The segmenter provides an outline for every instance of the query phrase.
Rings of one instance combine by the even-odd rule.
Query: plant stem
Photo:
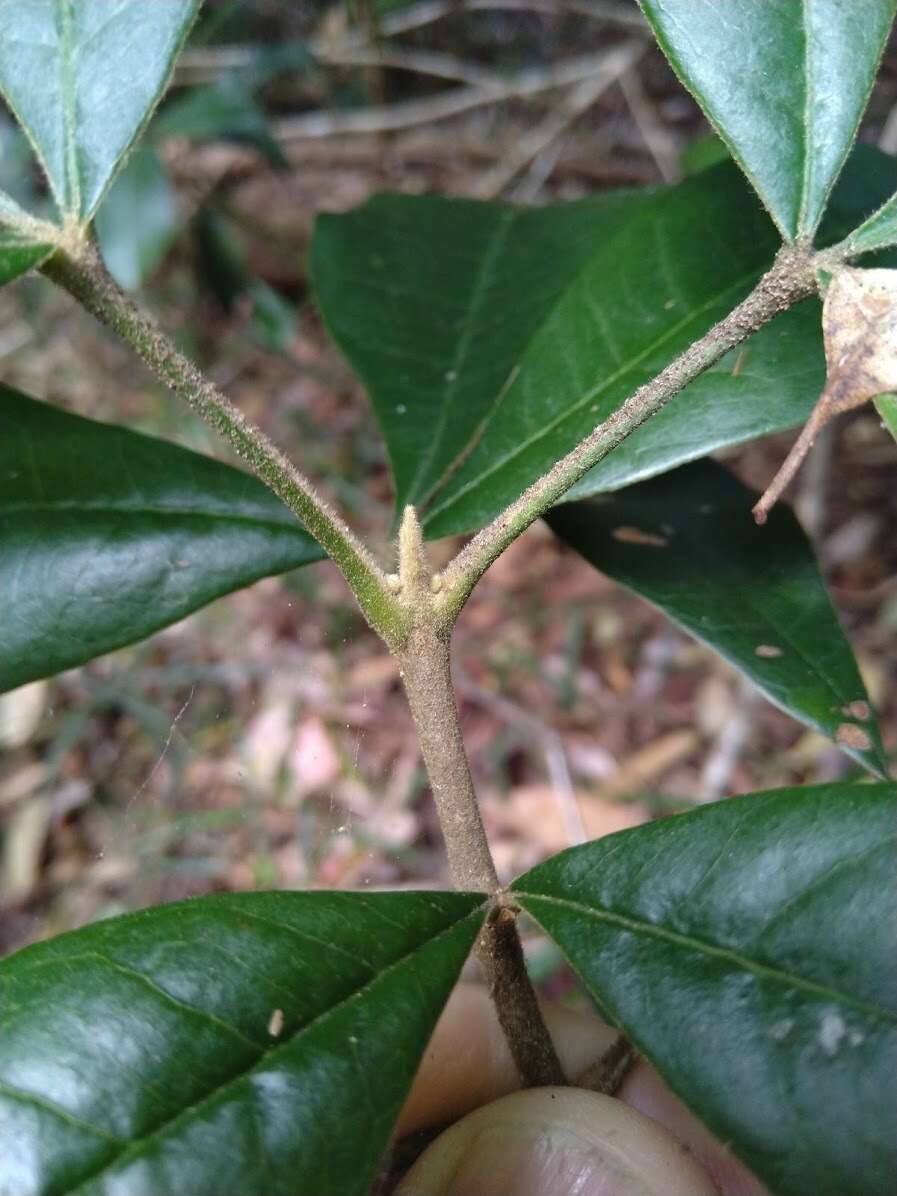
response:
[[[479,578],[508,545],[626,437],[680,392],[687,384],[775,316],[816,291],[815,256],[808,249],[788,245],[780,251],[769,271],[763,276],[749,295],[735,308],[649,382],[634,392],[619,408],[471,540],[442,573],[436,607],[440,626],[451,626]]]
[[[449,645],[427,621],[413,628],[405,648],[399,654],[402,675],[444,836],[452,881],[459,890],[497,894],[499,885],[484,829],[463,743],[450,673]],[[488,918],[475,948],[517,1068],[526,1086],[541,1086],[566,1082],[528,977],[513,910],[499,905]]]
[[[45,275],[67,291],[92,314],[129,344],[160,380],[221,435],[267,486],[290,508],[338,566],[356,596],[368,621],[391,647],[401,643],[407,631],[400,608],[385,576],[364,546],[331,507],[315,491],[312,485],[273,443],[255,426],[176,348],[157,325],[111,279],[93,246],[84,242],[75,249],[61,248],[40,268]]]
[[[449,638],[435,627],[432,615],[433,595],[418,522],[412,507],[406,510],[399,537],[400,599],[412,615],[414,625],[404,646],[396,652],[445,840],[450,872],[456,889],[498,895],[499,884],[485,832],[464,747],[451,677]],[[526,969],[513,909],[499,903],[489,916],[477,943],[476,952],[522,1081],[530,1087],[566,1083]]]

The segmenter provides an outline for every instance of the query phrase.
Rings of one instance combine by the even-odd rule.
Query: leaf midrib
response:
[[[274,1045],[261,1051],[258,1059],[249,1067],[243,1067],[209,1091],[201,1098],[186,1108],[178,1111],[138,1138],[129,1140],[124,1147],[79,1181],[75,1187],[66,1188],[59,1196],[74,1196],[111,1169],[139,1155],[148,1144],[166,1133],[180,1121],[192,1116],[223,1092],[247,1079],[261,1064],[290,1047],[307,1032],[352,1002],[361,999],[370,988],[414,957],[418,952],[451,933],[464,922],[485,914],[489,902],[484,900],[481,904],[378,971],[361,986],[301,1026],[292,1034],[281,1039]]]
[[[78,159],[78,143],[75,131],[76,109],[75,96],[75,65],[72,38],[72,0],[59,0],[61,54],[60,61],[62,75],[61,85],[62,112],[64,147],[63,145],[65,180],[65,209],[68,214],[78,216],[81,208],[81,195]]]
[[[897,1026],[897,1015],[853,996],[785,970],[752,960],[733,949],[651,922],[572,900],[535,892],[512,889],[514,894],[538,922],[538,915],[526,905],[527,901],[541,902],[567,909],[577,914],[624,929],[632,933],[660,939],[672,945],[713,957],[724,959],[745,971],[797,989],[856,1010],[866,1015]]]
[[[451,404],[460,386],[476,328],[475,319],[481,309],[487,291],[495,276],[495,263],[510,235],[511,229],[519,213],[517,209],[509,206],[502,211],[490,238],[490,243],[480,258],[467,304],[462,328],[456,344],[449,371],[451,378],[441,398],[439,418],[429,447],[423,454],[408,488],[409,501],[417,501],[428,472],[441,447],[451,413]],[[425,501],[429,501],[431,494],[425,495]],[[453,466],[449,461],[447,472]]]
[[[499,387],[486,410],[466,441],[441,473],[424,493],[420,503],[423,524],[454,504],[457,498],[466,493],[470,485],[478,485],[480,478],[449,498],[448,504],[431,505],[478,446],[519,375],[522,363],[531,350],[533,344],[570,291],[605,250],[600,246],[580,262],[561,286],[557,288],[545,309],[542,319],[535,325],[519,351],[504,383]],[[642,213],[636,210],[627,219],[622,221],[616,235],[622,235]],[[640,194],[642,198],[652,200],[665,189],[644,188]],[[490,327],[489,323],[477,331],[481,336]],[[491,257],[495,246],[491,244],[486,254]],[[589,399],[578,401],[572,412]],[[519,210],[511,207],[514,218],[519,214]],[[419,481],[420,470],[414,481]],[[489,476],[491,470],[481,477]],[[443,402],[442,411],[447,406]]]

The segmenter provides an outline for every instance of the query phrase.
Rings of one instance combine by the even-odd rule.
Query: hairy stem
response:
[[[222,394],[168,339],[158,326],[112,281],[94,248],[86,242],[73,249],[61,248],[40,268],[45,275],[66,290],[94,316],[115,331],[139,355],[157,377],[221,435],[267,486],[289,507],[340,568],[372,627],[392,646],[402,641],[406,630],[401,611],[383,573],[365,547],[281,451]]]
[[[780,251],[773,265],[744,300],[651,381],[640,387],[610,416],[480,532],[462,550],[442,573],[436,607],[440,625],[451,626],[481,575],[516,538],[598,462],[702,372],[777,315],[817,290],[813,254],[804,248],[788,246]]]
[[[419,738],[444,838],[452,881],[458,890],[498,894],[499,884],[485,832],[464,747],[452,683],[449,639],[434,626],[429,573],[416,515],[410,506],[405,513],[399,536],[399,598],[411,614],[414,624],[405,644],[396,653]],[[475,948],[502,1026],[523,1082],[530,1086],[566,1083],[527,973],[513,909],[499,904],[488,918]]]
[[[460,890],[495,894],[500,887],[480,814],[462,738],[450,674],[449,645],[427,622],[415,627],[399,657],[403,680],[420,740],[423,755],[444,836],[453,884]],[[512,908],[499,907],[489,917],[477,943],[476,952],[522,1081],[530,1087],[566,1083],[528,976]]]

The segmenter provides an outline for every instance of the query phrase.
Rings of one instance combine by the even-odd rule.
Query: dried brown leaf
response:
[[[897,269],[866,269],[843,267],[833,275],[827,290],[823,310],[823,332],[827,369],[826,385],[810,417],[780,470],[754,509],[755,520],[761,524],[794,476],[822,428],[835,416],[897,389]]]

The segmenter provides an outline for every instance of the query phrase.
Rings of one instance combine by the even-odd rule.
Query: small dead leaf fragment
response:
[[[844,267],[832,275],[823,306],[823,331],[827,371],[825,387],[811,415],[783,465],[754,509],[755,522],[763,525],[769,512],[794,476],[822,428],[836,415],[853,409],[881,395],[897,390],[897,269],[864,269]]]
[[[843,410],[877,396],[897,389],[897,270],[844,268],[834,275],[827,291],[823,311],[823,328],[827,366],[826,394]]]
[[[615,529],[612,534],[614,539],[620,542],[631,544],[660,547],[668,547],[668,541],[665,537],[630,526],[622,526]]]
[[[276,1008],[272,1011],[267,1028],[270,1036],[275,1037],[279,1037],[282,1032],[284,1023],[284,1014],[281,1008]]]
[[[844,746],[859,750],[868,750],[872,746],[870,737],[866,731],[862,728],[850,723],[842,723],[836,730],[836,741]]]
[[[755,649],[755,655],[765,659],[773,659],[783,656],[783,650],[777,646],[764,644],[760,644]]]

